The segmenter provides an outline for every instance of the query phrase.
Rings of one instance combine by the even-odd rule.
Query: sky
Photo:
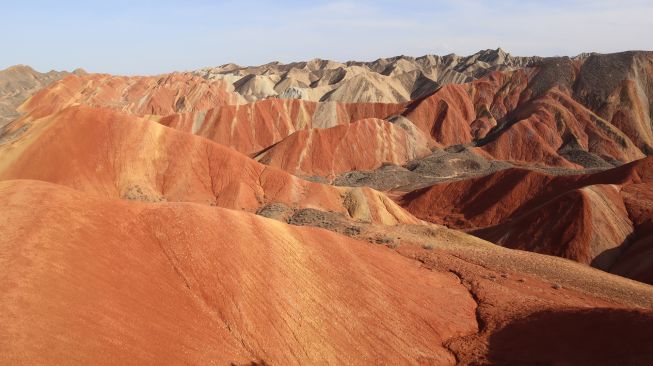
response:
[[[255,0],[225,1],[191,0],[31,1],[0,0],[2,19],[0,23],[0,39],[3,49],[0,53],[0,69],[16,64],[27,64],[40,71],[84,69],[88,71],[130,75],[141,75],[190,70],[233,62],[242,65],[257,65],[273,61],[289,62],[320,58],[340,61],[355,60],[367,61],[397,55],[456,54],[467,55],[482,49],[502,48],[513,55],[528,56],[575,55],[582,52],[615,52],[634,49],[653,50],[653,0],[512,0],[498,1],[476,0],[373,0],[309,1],[287,0],[265,1]]]

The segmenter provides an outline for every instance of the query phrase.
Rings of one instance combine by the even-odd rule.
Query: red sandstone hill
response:
[[[166,126],[201,136],[249,155],[253,155],[268,148],[297,131],[315,128],[326,128],[341,125],[368,118],[386,118],[401,113],[405,108],[405,104],[359,103],[348,104],[329,102],[318,103],[298,100],[276,99],[263,100],[245,104],[234,104],[241,100],[221,81],[209,81],[187,74],[173,74],[156,77],[137,77],[133,78],[91,74],[91,75],[69,77],[36,94],[20,108],[26,115],[25,120],[33,120],[75,105],[82,105],[115,109],[138,116],[145,116]],[[401,157],[393,158],[384,152],[372,153],[378,146],[373,138],[371,146],[361,146],[362,150],[371,151],[367,156],[373,160],[362,162],[361,167],[374,168],[385,162],[405,163],[409,159],[425,154],[425,147],[419,146],[409,150],[419,149],[417,154],[412,151],[391,151]],[[344,166],[336,169],[310,171],[308,175],[325,175],[347,171]],[[359,136],[361,140],[370,138],[368,134]],[[311,159],[320,159],[317,155]]]
[[[3,208],[0,264],[4,270],[0,303],[2,324],[0,363],[146,364],[167,363],[206,364],[246,364],[256,360],[271,364],[341,363],[374,364],[379,362],[453,364],[456,358],[442,345],[449,339],[476,332],[475,303],[465,287],[452,275],[425,271],[415,263],[382,247],[359,242],[324,230],[294,227],[245,213],[199,205],[166,203],[151,205],[94,198],[69,189],[34,181],[5,181],[0,183],[0,202]]]
[[[653,72],[653,57],[651,53],[641,52],[609,55],[594,55],[582,60],[556,58],[540,61],[527,68],[511,71],[495,72],[467,84],[444,86],[430,95],[392,109],[407,118],[431,139],[430,144],[444,145],[475,144],[493,159],[511,161],[521,164],[531,164],[576,169],[584,167],[606,166],[620,162],[628,162],[643,158],[649,149],[651,112],[644,102],[652,94],[649,81]],[[595,82],[594,72],[608,81],[604,83]],[[632,106],[637,113],[627,113],[624,105]],[[615,97],[621,94],[622,102]],[[612,74],[611,69],[620,69]],[[364,117],[381,117],[369,115]]]
[[[417,221],[382,194],[368,188],[341,188],[308,182],[272,167],[267,167],[233,150],[199,137],[174,130],[144,119],[106,108],[77,106],[66,108],[52,115],[36,120],[18,121],[9,140],[0,145],[0,179],[35,179],[64,185],[103,197],[150,201],[154,202],[169,201],[194,202],[250,211],[255,211],[265,204],[278,202],[299,208],[315,208],[342,213],[364,221],[395,223],[413,223]]]
[[[99,198],[43,181],[0,181],[1,266],[4,270],[0,294],[0,362],[4,364],[60,363],[69,364],[233,364],[382,363],[443,365],[459,363],[563,363],[608,365],[626,360],[635,365],[653,362],[646,335],[653,323],[651,288],[530,252],[519,261],[512,258],[518,254],[498,247],[465,259],[464,251],[455,255],[406,247],[401,253],[319,229],[295,227],[242,212],[189,203],[143,203]],[[576,273],[576,278],[566,288],[552,287],[541,273],[553,267],[557,263],[556,273]],[[474,260],[502,257],[511,265],[518,263],[535,274],[516,273],[486,259],[486,266],[475,265]]]
[[[403,115],[412,122],[425,133],[436,141],[445,146],[472,142],[473,138],[471,134],[470,125],[475,115],[474,106],[467,91],[466,85],[448,85],[443,87],[431,95],[423,99],[416,101],[409,105]]]
[[[573,169],[596,165],[603,166],[640,159],[650,148],[650,107],[644,102],[650,98],[651,52],[630,52],[608,55],[534,60],[526,67],[494,72],[465,84],[445,86],[410,103],[328,103],[276,99],[262,100],[246,104],[226,79],[201,78],[191,74],[178,73],[154,77],[121,77],[106,75],[70,75],[33,96],[20,108],[26,115],[4,135],[2,170],[4,178],[36,178],[61,183],[105,196],[149,200],[192,201],[251,210],[274,202],[343,212],[355,211],[343,204],[350,193],[310,184],[251,163],[213,146],[151,125],[137,117],[145,117],[184,132],[193,133],[256,157],[260,161],[298,175],[329,177],[352,170],[372,170],[386,163],[401,164],[427,154],[427,147],[467,144],[484,158]],[[626,220],[608,220],[629,210],[608,186],[588,187],[613,183],[600,180],[590,184],[524,171],[508,171],[475,182],[473,186],[460,186],[451,199],[463,199],[418,215],[450,225],[462,217],[459,227],[483,229],[483,237],[512,246],[592,262],[603,252],[620,246],[635,228]],[[564,214],[570,218],[555,234],[514,231],[510,225],[536,228],[543,218],[531,211],[539,205],[553,217]],[[484,195],[506,196],[515,203],[478,203]],[[130,115],[117,116],[101,110],[79,113],[85,106],[114,109]],[[189,152],[191,164],[170,162],[170,155]],[[145,140],[141,136],[142,131],[126,132],[133,118],[139,126],[148,125]],[[377,208],[387,198],[366,190]],[[130,155],[133,150],[144,156],[153,156],[154,165]],[[215,167],[233,164],[227,179]],[[538,243],[522,244],[531,234],[538,236]],[[610,221],[604,233],[596,233],[604,219]],[[393,124],[379,120],[355,121],[371,117],[401,122]],[[160,131],[166,131],[164,149],[160,151]],[[395,73],[406,62],[388,68],[388,75]],[[612,210],[608,216],[599,213],[602,207]],[[390,213],[388,222],[401,221]],[[370,214],[366,217],[382,217],[383,213]],[[65,166],[55,170],[53,161]],[[124,127],[115,128],[115,119]],[[213,155],[230,156],[222,160]],[[102,120],[96,129],[96,117]],[[259,178],[276,175],[268,180]]]
[[[409,104],[404,115],[435,140],[445,145],[475,143],[496,159],[569,168],[574,168],[591,163],[586,156],[611,161],[629,162],[643,157],[648,152],[653,131],[650,126],[651,112],[646,102],[653,93],[649,81],[653,74],[653,54],[644,52],[592,56],[583,62],[566,58],[547,59],[524,69],[494,73],[464,85],[447,85],[430,96]],[[603,83],[593,81],[599,78],[610,80]],[[625,106],[632,106],[633,114]],[[615,68],[618,72],[610,73]]]
[[[568,258],[606,270],[612,271],[652,283],[651,270],[653,264],[645,255],[637,256],[629,252],[640,253],[650,249],[650,225],[653,201],[649,192],[653,187],[653,158],[648,158],[599,173],[580,175],[555,176],[524,169],[508,169],[483,177],[440,184],[406,194],[402,199],[402,206],[419,218],[457,228],[472,229],[473,234],[503,246]]]
[[[632,161],[645,156],[637,145],[638,141],[630,139],[622,130],[572,98],[573,91],[568,86],[549,81],[548,68],[554,66],[546,65],[523,71],[516,71],[508,75],[493,75],[484,80],[473,83],[474,88],[485,89],[476,93],[475,105],[486,113],[482,126],[494,126],[476,143],[497,159],[564,167],[572,167],[587,164],[582,158],[587,155],[610,162],[614,160],[625,162]],[[554,65],[557,69],[550,72],[560,72],[562,66]],[[497,94],[502,95],[498,100]]]
[[[498,51],[462,58],[383,59],[362,65],[315,61],[293,65],[268,64],[258,69],[226,68],[242,75],[176,73],[152,77],[73,75],[54,83],[22,104],[23,116],[0,132],[0,233],[0,364],[382,364],[652,364],[650,330],[653,326],[653,287],[637,281],[653,283],[653,158],[642,159],[651,150],[652,53],[634,52],[576,58],[514,59]],[[385,163],[403,164],[435,147],[471,175],[483,159],[506,160],[526,167],[502,170],[485,176],[439,184],[405,194],[400,201],[406,210],[378,191],[367,188],[336,187],[306,181],[291,174],[329,176],[355,169],[374,169]],[[576,169],[616,165],[631,162],[599,173],[562,176],[526,168],[531,165]],[[435,162],[387,168],[387,173],[430,174]],[[293,219],[276,221],[251,214],[274,217],[274,207],[293,210]],[[352,225],[346,236],[303,224],[333,229],[336,220]],[[323,101],[256,99],[278,94],[284,97],[318,96]],[[421,222],[419,218],[468,231],[478,237]],[[455,160],[466,152],[477,160]],[[403,103],[359,103],[391,100]],[[447,81],[468,83],[439,86]]]
[[[151,115],[167,115],[179,112],[189,112],[208,109],[217,105],[243,103],[242,97],[230,91],[229,85],[220,80],[209,81],[187,73],[173,73],[159,76],[132,77],[97,74],[71,75],[54,83],[32,96],[19,108],[20,112],[31,115],[33,119],[42,117],[73,105],[85,105],[111,108],[140,116]]]
[[[426,140],[421,134],[416,136],[399,126],[383,120],[371,118],[330,128],[322,129],[317,128],[313,129],[298,131],[256,156],[257,160],[264,164],[280,168],[297,175],[308,175],[332,176],[354,170],[372,170],[378,168],[383,163],[402,165],[411,160],[430,154]]]
[[[605,166],[619,162],[628,162],[642,158],[651,151],[653,131],[651,127],[652,109],[649,102],[652,96],[653,52],[625,52],[606,55],[594,54],[587,57],[570,59],[565,57],[531,60],[526,67],[491,72],[483,77],[460,85],[448,84],[407,104],[398,104],[395,113],[401,113],[416,125],[435,142],[443,145],[468,144],[472,143],[479,146],[495,159],[512,161],[524,164],[533,164],[576,169],[583,167]],[[358,118],[372,117],[386,118],[367,114]]]
[[[189,74],[172,74],[155,77],[118,77],[106,75],[69,76],[38,93],[21,107],[21,111],[38,118],[74,104],[110,107],[141,116],[148,115],[168,126],[200,135],[249,155],[257,154],[295,132],[303,129],[332,127],[367,118],[389,119],[401,113],[431,139],[428,146],[467,144],[477,145],[493,159],[564,168],[602,167],[640,159],[653,150],[652,109],[647,101],[652,99],[653,54],[649,52],[626,52],[617,54],[591,56],[577,59],[561,58],[531,60],[526,67],[492,72],[483,77],[464,84],[448,84],[411,102],[397,104],[314,102],[299,100],[268,99],[242,105],[243,99],[224,78],[202,78]],[[377,166],[383,161],[373,161],[368,166]],[[321,175],[317,172],[304,172],[309,175]]]
[[[273,145],[297,131],[315,128],[326,128],[347,124],[361,119],[370,118],[384,119],[403,112],[405,104],[359,103],[348,104],[329,102],[314,102],[291,99],[266,99],[242,105],[225,105],[202,111],[169,115],[160,119],[159,123],[183,131],[195,134],[235,149],[247,155],[253,155]],[[375,148],[371,145],[368,149]]]

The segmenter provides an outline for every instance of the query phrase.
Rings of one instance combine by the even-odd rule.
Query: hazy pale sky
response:
[[[0,54],[0,69],[15,64],[28,64],[40,71],[84,68],[88,71],[124,74],[152,74],[193,69],[233,62],[243,65],[254,65],[276,60],[284,62],[321,58],[339,60],[367,60],[403,54],[412,56],[455,53],[466,55],[484,49],[500,47],[514,55],[574,55],[585,51],[610,52],[634,49],[653,50],[653,1],[649,0],[513,0],[499,1],[477,0],[413,0],[307,1],[285,0],[270,1],[242,0],[209,1],[205,0],[18,1],[0,0],[2,15],[0,31],[3,50]]]

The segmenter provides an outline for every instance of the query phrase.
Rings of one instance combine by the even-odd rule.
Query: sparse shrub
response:
[[[394,242],[395,241],[391,238],[387,237],[378,237],[374,239],[374,242],[378,244],[389,244]]]
[[[393,242],[386,245],[386,246],[391,249],[395,249],[399,247],[399,244],[395,242]]]

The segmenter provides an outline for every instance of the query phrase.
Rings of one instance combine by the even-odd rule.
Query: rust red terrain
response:
[[[653,53],[642,51],[549,58],[521,58],[490,50],[468,57],[454,56],[395,57],[366,63],[317,61],[244,67],[232,64],[190,72],[134,77],[78,72],[39,74],[23,66],[0,74],[3,116],[0,137],[0,365],[71,364],[305,365],[309,364],[402,365],[653,365],[653,156]]]

